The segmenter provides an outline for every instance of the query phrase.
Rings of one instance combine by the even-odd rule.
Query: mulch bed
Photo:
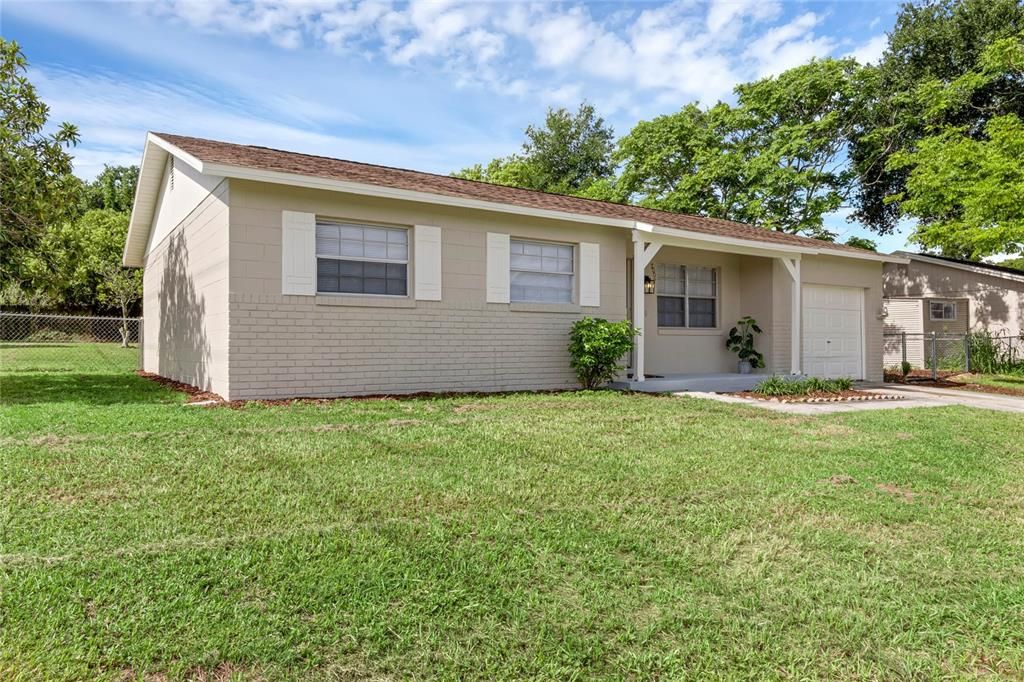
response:
[[[938,380],[932,380],[930,370],[913,370],[906,380],[899,374],[886,373],[885,378],[886,383],[894,383],[928,387],[956,389],[961,390],[1019,397],[1024,397],[1024,390],[974,383],[969,380],[970,374],[959,372],[937,372]],[[959,381],[952,381],[951,377],[957,377],[965,380]]]
[[[904,399],[900,396],[874,393],[856,390],[849,390],[833,393],[820,391],[802,395],[776,396],[767,396],[751,391],[734,392],[725,394],[748,399],[774,402],[797,403],[859,402],[864,401],[888,401]]]
[[[215,401],[219,403],[225,402],[223,398],[217,394],[203,390],[195,386],[173,380],[151,373],[140,370],[136,372],[137,376],[147,379],[167,388],[184,393],[188,395],[187,403],[193,403],[211,401]]]

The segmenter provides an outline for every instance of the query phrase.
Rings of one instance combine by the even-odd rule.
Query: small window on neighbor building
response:
[[[930,321],[955,321],[957,318],[957,307],[955,302],[941,301],[930,301]]]
[[[408,229],[318,221],[316,227],[317,291],[321,293],[338,293],[407,296],[408,256]]]

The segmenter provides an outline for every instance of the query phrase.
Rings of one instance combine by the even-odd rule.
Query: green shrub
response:
[[[634,337],[641,332],[632,326],[629,321],[611,322],[603,319],[586,317],[574,323],[571,330],[568,350],[571,357],[570,365],[575,371],[582,386],[587,389],[597,388],[613,378],[624,367],[618,363],[623,356],[630,352],[634,346]]]
[[[849,378],[824,379],[815,377],[811,377],[804,379],[793,379],[775,375],[762,380],[753,390],[753,392],[770,397],[783,396],[806,395],[820,392],[837,394],[851,389],[853,385],[853,380]]]

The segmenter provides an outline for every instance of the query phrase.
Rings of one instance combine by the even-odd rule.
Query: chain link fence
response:
[[[983,331],[964,334],[915,333],[887,333],[883,335],[884,364],[887,371],[908,373],[904,370],[930,370],[933,379],[941,374],[968,372],[991,373],[1010,373],[1024,370],[1024,335],[994,334]]]
[[[137,318],[75,316],[4,312],[0,311],[0,373],[36,372],[120,373],[133,371],[141,366],[142,319]]]

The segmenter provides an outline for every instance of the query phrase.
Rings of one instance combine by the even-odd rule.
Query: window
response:
[[[717,324],[717,271],[713,268],[667,264],[656,264],[656,283],[658,322],[658,327],[701,328],[715,328]]]
[[[401,228],[392,228],[318,221],[316,227],[317,291],[323,293],[369,294],[399,296],[407,296],[408,254],[408,230]]]
[[[941,301],[930,301],[930,320],[935,321],[955,321],[957,318],[957,307],[955,302]]]
[[[535,242],[512,239],[510,243],[510,301],[515,302],[570,303],[573,301],[574,249],[573,245]]]

